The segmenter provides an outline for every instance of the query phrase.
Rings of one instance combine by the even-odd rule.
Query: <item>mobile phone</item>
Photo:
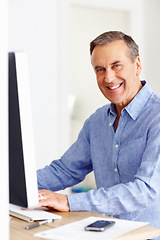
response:
[[[88,231],[103,231],[107,228],[113,226],[111,225],[115,224],[115,221],[97,220],[99,221],[94,222],[91,224],[85,227],[85,230]]]

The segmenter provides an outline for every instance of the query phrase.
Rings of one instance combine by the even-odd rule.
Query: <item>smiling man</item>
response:
[[[54,161],[43,169],[37,171],[40,201],[40,206],[48,206],[56,209],[60,211],[91,211],[114,216],[122,219],[147,221],[153,226],[160,228],[160,186],[159,188],[160,175],[160,99],[151,89],[145,81],[140,82],[141,64],[139,54],[138,46],[131,37],[121,32],[113,31],[104,33],[91,42],[90,46],[91,62],[95,71],[98,85],[102,93],[111,103],[100,108],[86,120],[77,140],[59,160]],[[67,195],[62,195],[52,192],[72,186],[82,181],[90,171],[94,171],[95,178],[97,189],[83,193]]]

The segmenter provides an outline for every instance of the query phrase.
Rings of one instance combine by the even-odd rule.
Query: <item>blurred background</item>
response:
[[[60,158],[61,156],[76,139],[85,119],[89,117],[95,110],[108,102],[100,92],[97,86],[95,75],[90,62],[89,43],[101,33],[112,30],[119,30],[131,35],[140,47],[140,55],[143,67],[141,79],[146,79],[156,93],[160,94],[159,64],[160,46],[159,42],[160,34],[160,0],[136,0],[132,1],[124,0],[9,0],[9,51],[25,51],[28,55],[28,61],[31,92],[35,146],[36,150],[37,168],[41,168],[48,164],[53,160]],[[94,187],[94,177],[91,175],[85,180],[84,185]]]

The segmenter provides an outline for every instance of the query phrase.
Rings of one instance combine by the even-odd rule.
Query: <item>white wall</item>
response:
[[[9,0],[9,51],[24,51],[28,53],[28,58],[30,81],[32,101],[33,119],[35,141],[37,164],[37,168],[41,167],[50,162],[59,156],[59,141],[58,143],[59,135],[59,99],[59,84],[58,61],[59,54],[58,51],[58,20],[58,5],[56,0]]]
[[[160,1],[158,0],[146,0],[144,5],[145,15],[145,39],[144,43],[145,47],[145,64],[146,78],[149,83],[154,91],[159,94],[160,94],[160,79],[159,75],[160,61],[160,57],[159,59],[160,53]]]

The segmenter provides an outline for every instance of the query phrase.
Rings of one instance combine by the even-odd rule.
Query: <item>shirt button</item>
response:
[[[113,169],[115,170],[115,172],[119,171],[116,169],[118,168]]]
[[[119,146],[120,145],[116,144],[115,147],[118,148]]]
[[[109,123],[109,126],[112,126],[112,123]]]

